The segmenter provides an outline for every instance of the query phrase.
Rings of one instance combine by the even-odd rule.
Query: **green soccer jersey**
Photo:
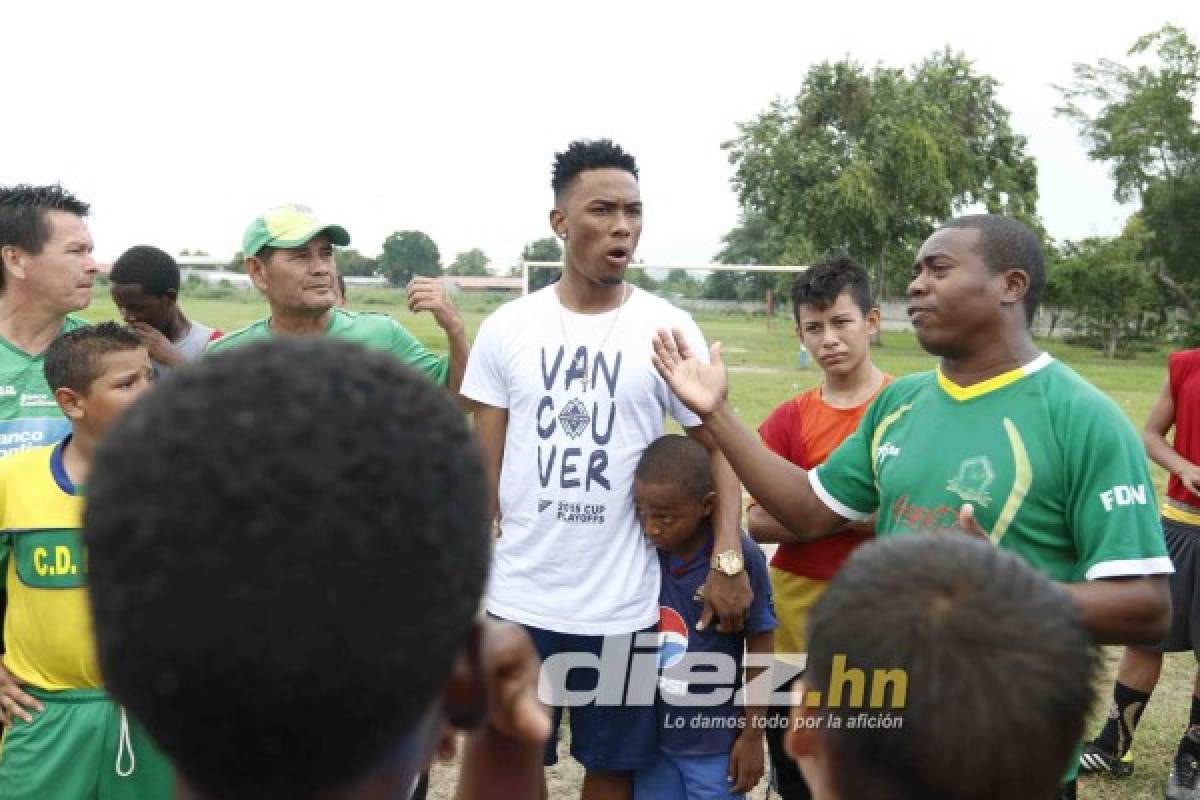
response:
[[[353,312],[334,308],[324,335],[358,344],[367,348],[390,353],[403,362],[424,373],[440,385],[445,386],[448,372],[448,357],[440,357],[426,349],[401,325],[385,314]],[[269,325],[270,319],[266,318],[212,341],[207,348],[206,353],[219,352],[250,343],[274,338]]]
[[[907,376],[884,388],[864,417],[858,430],[810,476],[814,492],[832,509],[849,519],[864,519],[877,510],[878,536],[953,528],[962,503],[972,503],[977,520],[996,546],[1010,550],[1056,581],[1073,582],[1102,578],[1172,573],[1143,445],[1125,416],[1111,400],[1047,353],[1023,367],[968,388],[957,387],[938,371]]]
[[[0,457],[33,447],[50,445],[63,438],[70,432],[70,427],[60,410],[45,380],[42,354],[31,356],[0,337]],[[73,330],[86,324],[79,319],[67,316],[61,332]]]

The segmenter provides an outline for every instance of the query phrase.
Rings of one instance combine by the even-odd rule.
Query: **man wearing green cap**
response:
[[[408,306],[412,312],[429,311],[447,336],[449,355],[441,358],[425,348],[401,325],[385,314],[353,312],[336,307],[334,247],[350,245],[350,234],[340,225],[322,223],[307,206],[287,205],[268,210],[254,220],[243,235],[243,252],[248,276],[270,304],[270,316],[212,342],[206,351],[215,352],[276,336],[327,335],[357,343],[371,349],[386,351],[458,394],[469,351],[465,327],[441,280],[416,276],[407,287]]]

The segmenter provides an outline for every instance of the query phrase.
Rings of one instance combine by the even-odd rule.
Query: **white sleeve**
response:
[[[490,406],[507,409],[509,405],[509,389],[503,357],[503,338],[495,323],[495,313],[483,321],[471,348],[460,393],[466,398]]]
[[[676,325],[682,332],[691,350],[705,363],[709,363],[709,353],[707,344],[704,336],[690,314],[679,310],[677,314]],[[701,426],[702,420],[683,404],[668,386],[668,413],[685,429]]]

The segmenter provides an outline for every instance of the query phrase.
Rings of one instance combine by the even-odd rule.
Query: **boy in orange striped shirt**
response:
[[[798,278],[791,291],[798,335],[823,372],[822,384],[779,405],[758,428],[766,447],[806,469],[814,468],[855,431],[870,402],[892,378],[873,364],[869,351],[870,339],[879,329],[880,311],[872,302],[867,272],[847,255],[837,255],[820,262]],[[849,524],[841,531],[824,539],[802,542],[757,504],[749,508],[749,531],[757,542],[779,544],[769,568],[778,622],[774,650],[781,660],[806,651],[806,616],[830,580],[856,547],[874,534],[873,521]],[[805,800],[811,796],[799,772],[782,748],[790,708],[772,707],[767,734],[776,786],[783,800]]]

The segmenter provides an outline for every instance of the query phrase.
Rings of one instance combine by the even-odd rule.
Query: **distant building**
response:
[[[521,277],[479,276],[469,276],[443,275],[442,279],[450,292],[522,292],[523,285]]]

